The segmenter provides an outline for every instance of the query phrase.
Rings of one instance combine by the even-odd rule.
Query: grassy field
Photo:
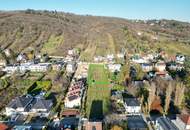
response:
[[[89,85],[87,94],[86,111],[88,118],[93,119],[101,119],[105,113],[109,112],[109,106],[110,88],[110,84],[108,78],[108,73],[106,69],[105,69],[103,65],[98,65],[92,64],[89,66],[88,77],[88,85]]]

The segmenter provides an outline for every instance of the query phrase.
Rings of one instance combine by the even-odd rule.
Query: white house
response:
[[[12,73],[20,71],[19,70],[19,66],[17,65],[10,65],[6,66],[4,69],[3,67],[3,71],[7,72],[8,73]]]
[[[28,125],[16,125],[11,129],[14,130],[32,130],[32,126]]]
[[[72,108],[77,107],[81,105],[81,97],[77,95],[73,95],[68,97],[67,96],[67,100],[65,100],[65,107],[68,108]]]
[[[32,102],[33,98],[32,97],[28,97],[22,96],[21,97],[17,97],[10,102],[6,107],[6,109],[5,107],[6,113],[4,113],[8,116],[14,115],[16,114],[20,114],[27,115],[30,108],[31,107],[30,104]]]
[[[34,62],[28,62],[24,63],[21,63],[19,67],[19,71],[21,72],[25,72],[29,70],[29,66],[34,64]]]
[[[176,121],[176,123],[179,129],[182,130],[190,130],[190,115],[185,114],[177,116]]]
[[[139,115],[141,112],[141,107],[139,101],[135,98],[128,98],[124,99],[124,106],[127,114],[130,115]]]
[[[148,61],[137,55],[136,55],[132,57],[131,60],[132,62],[140,64],[147,63],[148,63]]]
[[[107,66],[110,72],[117,72],[115,71],[120,72],[121,68],[121,64],[108,64]]]
[[[76,49],[72,49],[68,50],[68,53],[67,54],[72,56],[76,56],[78,53],[77,49],[75,48]]]
[[[16,59],[17,62],[26,62],[28,58],[27,58],[26,54],[22,53],[18,55]]]
[[[160,117],[156,119],[156,125],[155,126],[156,130],[179,130],[175,125],[169,118],[165,117]]]
[[[101,62],[105,60],[105,57],[101,56],[95,56],[94,59],[95,62]]]
[[[49,63],[39,63],[37,64],[33,64],[29,66],[29,70],[32,72],[45,72],[51,69],[51,64]]]
[[[163,62],[160,62],[156,63],[154,67],[155,67],[155,70],[160,72],[165,71],[166,67],[166,64]]]
[[[74,62],[70,62],[68,63],[67,63],[66,67],[66,71],[69,73],[73,73],[76,69],[76,64]]]
[[[182,64],[183,64],[185,60],[185,56],[183,55],[176,55],[176,62]]]
[[[114,54],[108,54],[107,57],[108,62],[109,61],[113,61],[114,59]]]
[[[117,58],[119,58],[123,59],[125,55],[124,53],[118,53],[117,56]]]
[[[153,65],[149,63],[145,63],[141,64],[141,67],[144,72],[148,72],[153,70]]]

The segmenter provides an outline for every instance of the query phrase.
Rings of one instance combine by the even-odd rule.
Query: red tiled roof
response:
[[[168,74],[164,71],[160,72],[156,72],[156,75],[164,75]]]
[[[190,115],[184,114],[179,116],[182,121],[187,125],[190,125]]]
[[[0,130],[7,130],[8,128],[8,126],[2,123],[0,123]]]
[[[65,116],[78,115],[80,114],[78,110],[74,109],[68,109],[70,110],[66,110],[62,112],[62,115]]]

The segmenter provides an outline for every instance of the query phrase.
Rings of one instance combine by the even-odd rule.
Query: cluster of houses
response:
[[[121,53],[119,53],[115,55],[113,54],[109,54],[105,56],[95,56],[94,58],[94,62],[99,63],[99,62],[104,63],[102,62],[107,63],[114,63],[116,58],[121,59],[125,59],[125,52]]]
[[[140,64],[141,68],[142,68],[143,72],[156,72],[153,74],[154,73],[149,73],[149,76],[153,77],[154,76],[159,76],[163,77],[167,79],[171,79],[170,75],[168,74],[167,69],[175,71],[181,70],[185,67],[183,65],[185,60],[185,56],[181,55],[176,55],[173,59],[173,57],[168,58],[165,54],[159,53],[161,54],[149,54],[144,56],[140,55],[135,55],[131,56],[131,62],[136,64]]]
[[[56,61],[52,62],[48,62],[48,58],[49,59],[47,55],[43,56],[44,57],[38,56],[32,60],[28,60],[24,54],[19,54],[17,58],[17,62],[14,64],[3,64],[3,67],[2,65],[1,70],[9,74],[11,74],[17,72],[23,73],[28,71],[33,72],[46,72],[52,69],[57,71],[62,69],[64,67],[64,63],[66,63],[61,59],[56,59]]]
[[[190,116],[189,114],[185,114],[177,115],[176,118],[173,118],[171,119],[165,116],[162,116],[152,119],[151,120],[146,122],[142,115],[143,115],[141,109],[141,105],[137,98],[131,97],[125,98],[121,96],[120,97],[121,93],[118,91],[111,95],[117,98],[118,102],[122,103],[125,109],[125,111],[127,118],[128,128],[131,130],[135,129],[142,130],[147,130],[148,126],[149,123],[153,124],[153,127],[157,130],[189,130],[190,128]]]
[[[94,62],[97,63],[104,63],[106,64],[106,68],[111,72],[113,73],[116,72],[120,72],[121,68],[121,64],[115,63],[116,58],[117,59],[121,59],[119,60],[123,62],[124,60],[125,62],[125,53],[119,53],[115,55],[113,54],[109,54],[106,56],[95,56],[94,58]]]

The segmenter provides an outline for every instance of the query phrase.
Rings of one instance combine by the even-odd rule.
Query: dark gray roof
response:
[[[160,125],[163,129],[164,130],[179,130],[171,121],[171,120],[165,117],[159,117],[157,120]]]
[[[147,125],[145,121],[143,120],[142,116],[129,116],[127,119],[128,128],[131,130],[147,130]]]
[[[140,106],[140,105],[139,101],[135,98],[128,98],[124,99],[124,100],[128,107],[129,106]]]
[[[32,110],[33,109],[45,109],[50,110],[53,104],[52,100],[39,99],[35,99],[33,102]]]
[[[69,101],[71,101],[77,99],[79,97],[77,95],[73,95],[68,97]]]
[[[24,108],[28,106],[28,105],[33,99],[34,98],[30,97],[20,96],[22,97],[17,97],[10,102],[7,107],[10,107],[16,109],[19,107],[23,107]]]

